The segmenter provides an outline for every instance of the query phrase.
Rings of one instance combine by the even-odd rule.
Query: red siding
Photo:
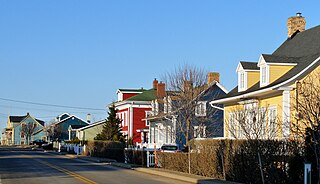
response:
[[[123,100],[125,100],[129,98],[137,95],[138,94],[140,93],[123,93]]]
[[[136,143],[137,141],[139,144],[142,140],[141,139],[141,133],[137,132],[137,130],[142,129],[148,128],[148,126],[146,126],[146,121],[141,119],[144,119],[146,116],[146,111],[150,111],[152,109],[150,108],[133,108],[133,114],[134,112],[133,119],[133,142]]]
[[[123,108],[125,109],[118,110],[118,113],[125,112],[129,111],[128,110],[128,108]],[[122,131],[128,131],[128,126],[123,126],[122,129]],[[124,119],[124,117],[120,118],[122,119]],[[129,116],[129,115],[128,114],[128,116]],[[123,120],[123,121],[124,121],[125,120]],[[123,123],[123,122],[122,121],[122,123]],[[129,122],[128,123],[129,125]]]

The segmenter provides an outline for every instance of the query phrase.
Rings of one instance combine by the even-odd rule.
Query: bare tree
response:
[[[177,128],[182,134],[186,141],[186,145],[188,145],[192,135],[192,122],[195,116],[195,110],[197,103],[196,98],[205,88],[206,80],[206,76],[202,69],[188,65],[184,65],[176,68],[172,73],[168,73],[164,76],[165,82],[167,85],[168,90],[166,91],[171,91],[174,99],[171,105],[174,112],[177,116],[176,124]]]
[[[228,119],[226,119],[226,123],[228,131],[229,137],[240,139],[254,140],[261,139],[275,139],[280,131],[280,122],[273,108],[268,107],[270,106],[262,107],[260,106],[258,100],[248,100],[247,102],[243,102],[243,104],[238,106],[234,108],[229,112],[224,112],[228,114]]]
[[[296,82],[296,93],[292,97],[292,105],[295,110],[295,121],[291,122],[291,131],[297,139],[304,139],[306,148],[306,160],[313,163],[313,169],[316,170],[313,175],[312,179],[314,183],[320,183],[320,127],[320,70],[318,69],[312,73],[305,78],[301,80]]]
[[[277,138],[280,131],[280,123],[279,119],[276,114],[276,107],[263,106],[262,107],[258,100],[253,99],[249,100],[245,100],[236,107],[229,112],[225,112],[228,118],[225,122],[226,123],[229,136],[236,139],[245,139],[248,148],[254,148],[254,152],[256,156],[259,170],[260,170],[261,182],[265,184],[265,179],[264,174],[262,158],[263,155],[267,154],[268,150],[264,143],[264,140],[269,139],[273,139]]]
[[[54,123],[57,123],[53,120],[49,122],[45,127],[45,129],[47,133],[48,140],[56,140],[60,138],[62,133],[62,127],[60,126],[58,126]]]
[[[31,139],[32,134],[35,132],[37,126],[36,123],[32,122],[28,122],[30,123],[22,123],[21,126],[21,134],[24,134],[26,138],[26,142],[28,145]]]

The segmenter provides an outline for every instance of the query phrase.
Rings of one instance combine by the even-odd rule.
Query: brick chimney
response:
[[[158,98],[162,98],[165,97],[165,83],[160,82],[160,83],[157,84],[157,89],[156,87],[157,91],[157,96]]]
[[[220,82],[220,73],[218,72],[209,72],[208,75],[208,84],[210,84],[214,82],[214,81],[219,82]]]
[[[158,84],[158,80],[155,78],[153,82],[153,89],[157,89]]]
[[[306,21],[304,17],[301,16],[301,13],[296,13],[296,15],[297,16],[289,17],[287,22],[288,32],[288,37],[290,38],[295,35],[293,34],[297,32],[295,31],[299,31],[301,32],[305,30]]]
[[[193,82],[191,81],[187,81],[187,80],[183,82],[183,90],[186,92],[190,92],[192,90],[193,86]]]

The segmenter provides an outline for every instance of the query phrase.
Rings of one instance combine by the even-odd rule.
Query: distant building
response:
[[[148,113],[148,117],[146,119],[149,125],[149,136],[148,143],[145,147],[153,148],[155,144],[158,149],[164,144],[175,144],[182,148],[187,140],[181,132],[182,124],[177,124],[178,121],[184,121],[179,110],[179,91],[174,92],[172,91],[165,91],[165,84],[161,84],[164,85],[157,91],[160,91],[158,97],[152,101],[152,110]],[[205,85],[204,90],[200,92],[198,97],[193,100],[197,105],[194,110],[194,116],[191,127],[190,126],[192,132],[190,136],[191,139],[196,138],[204,138],[223,137],[223,110],[220,110],[224,107],[220,105],[213,107],[208,103],[217,97],[223,96],[228,92],[220,83],[220,74],[215,72],[210,72],[208,75],[208,83]]]
[[[134,144],[140,144],[147,143],[148,141],[149,126],[147,121],[145,120],[147,113],[151,111],[151,101],[157,98],[157,91],[158,81],[155,79],[153,82],[153,88],[147,90],[142,88],[140,89],[118,89],[117,92],[118,97],[118,101],[114,103],[116,109],[118,110],[117,115],[122,121],[122,132],[127,139],[132,138]]]
[[[22,131],[22,126],[26,126],[31,123],[33,123],[35,127],[35,128],[31,136],[31,140],[29,140],[29,141],[38,140],[36,139],[46,140],[46,133],[44,130],[45,121],[40,120],[33,117],[28,113],[24,116],[9,116],[8,119],[6,127],[2,132],[2,144],[7,145],[23,145],[28,143],[28,142],[25,132]]]
[[[104,124],[105,124],[106,120],[101,120],[80,128],[77,128],[70,126],[70,134],[73,132],[75,137],[82,141],[93,141],[94,139],[97,135],[98,134],[102,132]],[[73,135],[69,135],[72,137]]]
[[[74,115],[71,115],[67,113],[64,113],[57,117],[56,118],[56,122],[51,125],[51,128],[54,129],[55,133],[55,135],[49,139],[59,140],[61,141],[70,140],[71,138],[76,136],[71,136],[69,133],[70,126],[76,128],[78,128],[89,125],[89,120],[87,121],[85,121],[78,117]]]

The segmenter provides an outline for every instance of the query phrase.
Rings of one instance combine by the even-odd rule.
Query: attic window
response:
[[[260,84],[261,86],[265,86],[269,84],[269,69],[268,65],[264,65],[260,66]]]
[[[244,71],[240,71],[238,74],[238,81],[239,91],[245,91],[247,88],[247,73]]]

